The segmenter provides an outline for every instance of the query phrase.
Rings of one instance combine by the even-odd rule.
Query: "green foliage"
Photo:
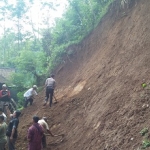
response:
[[[26,0],[28,1],[20,0],[16,0],[16,4],[8,5],[5,9],[5,2],[1,8],[7,15],[2,18],[4,23],[9,14],[12,18],[12,20],[16,22],[17,33],[6,32],[5,25],[4,28],[4,35],[0,41],[0,46],[1,52],[3,49],[3,55],[0,56],[2,61],[2,66],[12,66],[17,68],[17,70],[26,70],[23,72],[32,72],[35,77],[38,71],[38,74],[42,74],[42,71],[31,64],[35,64],[35,59],[29,62],[24,60],[31,60],[33,57],[27,57],[32,55],[32,51],[41,52],[47,55],[46,61],[46,65],[51,69],[55,67],[59,63],[62,61],[62,58],[66,53],[65,49],[70,45],[79,43],[84,37],[96,27],[100,20],[107,11],[110,4],[114,0],[81,0],[83,1],[77,0],[68,0],[68,6],[65,13],[64,13],[62,18],[57,18],[54,26],[50,28],[49,24],[47,29],[44,30],[43,35],[42,44],[39,38],[37,39],[36,35],[37,31],[39,36],[40,29],[35,29],[33,23],[32,16],[28,15],[27,16],[27,12],[32,6],[35,2],[35,0]],[[57,5],[59,4],[45,1],[41,1],[41,9],[52,10],[56,10]],[[30,32],[22,33],[22,21],[28,22],[28,23],[32,28],[32,33]],[[19,57],[17,56],[21,54],[20,59],[24,59],[18,67],[16,67],[16,61],[17,64],[21,61],[17,59],[15,57]],[[48,25],[48,20],[44,23]],[[48,15],[46,19],[44,15],[45,19],[49,20]],[[28,68],[25,67],[28,65]]]
[[[44,66],[44,62],[46,59],[45,55],[44,54],[40,52],[26,51],[21,51],[20,55],[18,56],[14,62],[17,67],[18,70],[27,73],[25,72],[29,72],[36,76],[36,75],[40,75],[44,73],[45,69]]]
[[[66,51],[65,51],[67,47],[73,44],[76,44],[80,42],[86,36],[97,26],[101,19],[107,11],[107,10],[109,6],[113,1],[114,0],[108,0],[102,1],[96,0],[90,1],[92,0],[81,0],[83,1],[77,0],[69,0],[69,6],[63,16],[63,18],[56,19],[56,25],[50,30],[44,31],[44,35],[42,40],[44,45],[43,47],[46,51],[50,58],[50,70],[51,70],[62,61],[62,57],[66,54]]]
[[[22,107],[18,107],[18,111],[19,109],[20,111],[24,109],[23,105]]]
[[[43,86],[39,86],[41,87],[38,87],[38,92],[41,92],[42,91],[44,87]]]
[[[6,1],[1,2],[0,11],[1,12],[0,17],[1,28],[3,32],[2,36],[0,38],[0,58],[1,62],[0,66],[7,67],[12,67],[16,69],[16,73],[13,74],[11,78],[11,82],[18,87],[19,91],[18,95],[19,101],[19,108],[23,103],[23,95],[24,89],[31,87],[34,84],[43,84],[43,77],[44,79],[49,71],[51,72],[57,65],[63,61],[64,56],[68,56],[72,55],[75,51],[66,51],[67,47],[73,44],[78,44],[97,26],[101,19],[107,11],[109,6],[114,0],[68,0],[68,5],[65,12],[61,18],[56,18],[53,27],[50,26],[50,21],[51,17],[49,12],[52,10],[56,10],[59,5],[57,2],[49,2],[45,0],[39,1],[40,9],[37,14],[39,18],[41,13],[43,9],[47,14],[43,16],[42,21],[44,22],[39,22],[35,25],[33,21],[33,15],[31,11],[32,5],[38,2],[34,0],[16,0],[16,3],[10,3],[10,4]],[[6,27],[6,20],[10,20],[15,25],[11,29]],[[25,24],[29,29],[30,27],[29,31],[25,30]],[[43,31],[43,36],[41,39],[41,31]],[[39,27],[43,26],[47,27],[43,29]]]
[[[143,128],[140,132],[141,135],[144,136],[145,136],[146,133],[148,133],[148,128]]]
[[[27,51],[23,50],[24,51],[21,51],[19,56],[14,60],[14,64],[16,68],[16,73],[12,75],[12,80],[14,84],[20,87],[24,87],[23,88],[32,86],[32,85],[37,83],[38,82],[38,78],[46,73],[47,73],[46,62],[46,57],[44,53],[40,52]]]
[[[25,1],[21,0],[16,0],[16,6],[15,4],[12,8],[12,12],[11,10],[12,14],[12,17],[14,17],[14,16],[18,18],[21,18],[22,16],[26,11],[26,5]]]
[[[150,147],[150,140],[144,140],[142,143],[142,149],[146,149],[146,148]]]
[[[143,83],[142,86],[144,88],[148,85],[145,83]]]
[[[1,38],[0,41],[0,54],[1,52],[0,58],[1,62],[0,66],[4,66],[6,67],[11,66],[11,58],[16,57],[16,53],[14,53],[15,48],[15,44],[14,42],[16,38],[14,37],[16,36],[15,33],[12,32],[8,30],[7,32],[6,30],[6,36]]]
[[[21,91],[23,92],[19,92],[17,93],[18,101],[18,108],[21,108],[24,104],[24,100],[23,95],[25,91]]]
[[[143,139],[141,149],[148,149],[146,148],[150,147],[149,133],[149,132],[148,128],[143,128],[140,132],[141,136],[145,137],[144,138],[144,141]]]
[[[16,86],[20,88],[21,89],[25,89],[23,88],[29,87],[35,83],[35,79],[31,73],[30,73],[25,72],[27,73],[23,72],[25,73],[22,72],[18,73],[20,72],[12,74],[12,77],[11,77],[13,84],[18,85]]]

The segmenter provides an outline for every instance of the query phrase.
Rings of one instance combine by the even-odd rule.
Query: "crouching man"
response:
[[[27,106],[29,102],[31,106],[32,105],[34,97],[34,96],[38,95],[37,92],[37,86],[35,85],[33,85],[33,87],[29,89],[29,90],[24,93],[24,101],[25,99],[24,105],[25,109]]]

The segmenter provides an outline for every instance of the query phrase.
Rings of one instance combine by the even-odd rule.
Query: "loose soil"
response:
[[[43,89],[38,98],[34,102],[33,106],[30,106],[23,110],[20,118],[19,131],[19,135],[17,143],[17,150],[23,150],[27,149],[27,143],[26,136],[28,127],[32,124],[32,115],[46,116],[49,118],[48,123],[51,129],[54,134],[66,134],[62,143],[60,138],[47,137],[48,150],[130,150],[138,150],[142,142],[142,138],[139,133],[144,127],[149,127],[150,122],[149,118],[150,114],[150,105],[149,90],[143,89],[142,83],[150,83],[150,4],[150,0],[139,0],[130,7],[120,11],[113,10],[114,6],[112,5],[109,11],[101,21],[96,29],[89,34],[79,45],[75,45],[69,48],[69,49],[73,50],[73,54],[69,56],[69,59],[66,58],[56,71],[57,90],[55,95],[58,100],[58,104],[54,104],[52,108],[42,106],[45,94]]]

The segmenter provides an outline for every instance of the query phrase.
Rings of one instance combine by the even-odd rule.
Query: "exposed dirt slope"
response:
[[[54,139],[50,137],[48,139],[49,149],[56,150],[137,150],[142,140],[139,133],[142,128],[149,126],[150,108],[142,104],[149,104],[150,106],[149,96],[146,98],[143,93],[143,89],[141,85],[143,82],[150,83],[150,14],[150,0],[139,0],[138,3],[124,13],[122,12],[117,18],[117,13],[110,11],[103,19],[99,26],[79,45],[71,47],[75,52],[68,62],[66,59],[57,71],[57,88],[56,97],[59,98],[59,103],[54,105],[51,109],[47,107],[42,107],[44,96],[44,90],[41,95],[32,106],[23,111],[23,115],[20,119],[18,149],[26,149],[27,142],[25,138],[27,130],[31,123],[32,116],[35,114],[41,116],[45,115],[49,117],[49,124],[53,133],[65,133],[65,141],[56,145],[50,145],[50,143],[54,142]]]

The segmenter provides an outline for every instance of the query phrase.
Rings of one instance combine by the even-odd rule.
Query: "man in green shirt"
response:
[[[7,125],[4,120],[4,116],[2,115],[0,115],[0,150],[4,150],[5,148],[5,144],[7,143],[7,139],[6,135]]]

